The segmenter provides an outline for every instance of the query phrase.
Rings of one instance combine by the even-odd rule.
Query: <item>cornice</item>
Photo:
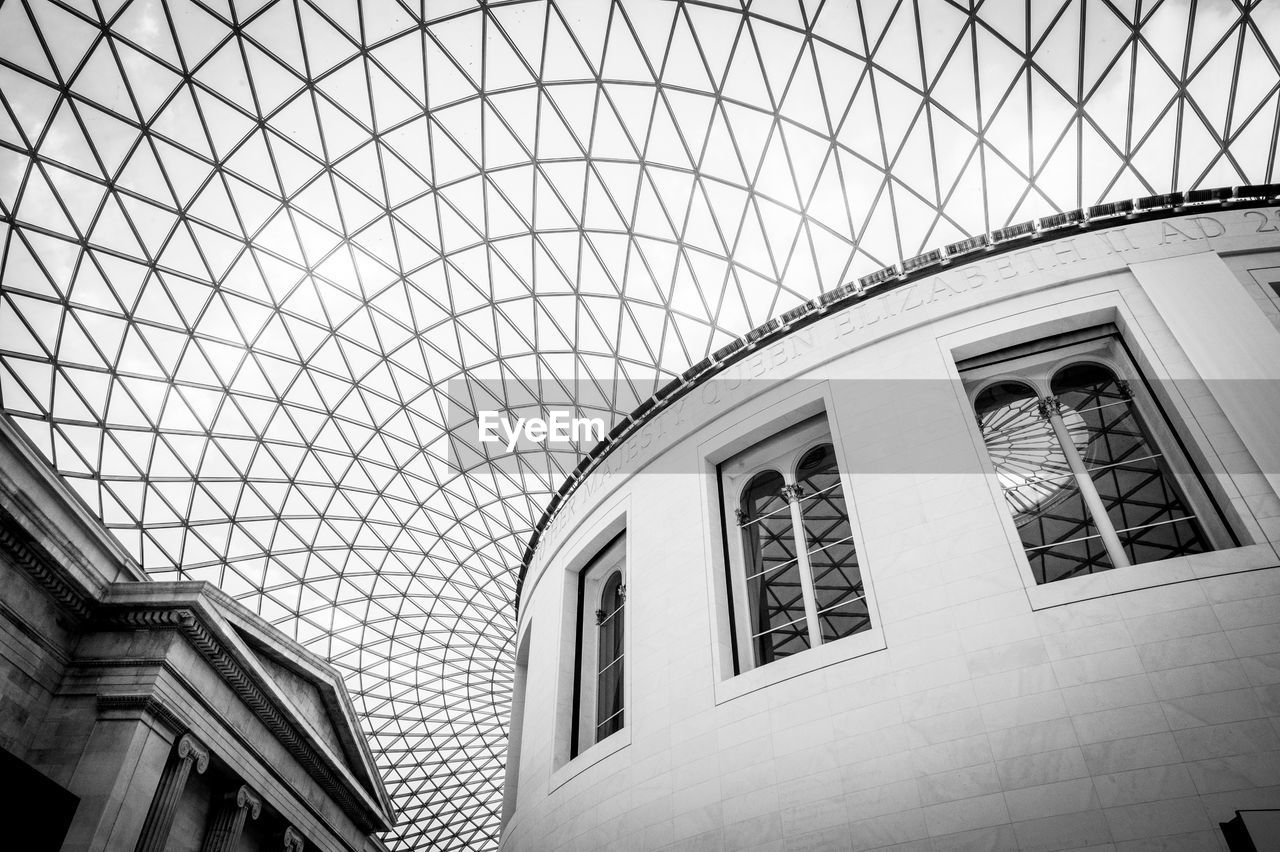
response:
[[[59,608],[76,620],[82,621],[88,618],[92,611],[94,603],[94,594],[71,578],[58,560],[24,528],[22,524],[6,507],[0,506],[0,548],[12,562],[30,576],[40,587],[46,591]]]
[[[352,789],[352,782],[343,778],[290,717],[290,713],[284,709],[258,684],[256,676],[242,665],[235,655],[206,623],[207,618],[198,605],[132,605],[107,602],[94,613],[94,625],[97,629],[118,630],[173,630],[180,633],[274,737],[364,833],[385,830],[388,814],[380,813]]]
[[[0,507],[6,508],[35,539],[46,537],[49,546],[66,566],[83,574],[86,585],[98,588],[115,579],[146,580],[147,576],[124,548],[14,424],[7,414],[0,413]],[[71,539],[76,533],[84,537],[78,545]],[[114,569],[115,574],[104,573],[103,567]]]
[[[97,696],[97,706],[101,712],[127,712],[148,714],[160,721],[175,735],[187,730],[187,725],[167,706],[152,694],[140,694],[102,693]]]

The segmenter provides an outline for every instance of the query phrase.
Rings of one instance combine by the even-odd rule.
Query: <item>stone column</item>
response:
[[[237,847],[246,819],[257,819],[261,813],[262,799],[246,785],[241,785],[234,794],[228,793],[223,799],[214,815],[202,847],[202,852],[233,852]]]
[[[295,830],[291,825],[285,829],[283,837],[283,852],[304,852],[305,846],[305,841],[301,834]]]
[[[209,750],[189,733],[180,737],[162,774],[134,852],[164,852],[177,807],[193,764],[198,774],[202,773],[207,769],[210,755]]]

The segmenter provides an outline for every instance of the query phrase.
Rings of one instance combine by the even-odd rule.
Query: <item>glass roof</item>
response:
[[[343,670],[401,820],[387,839],[394,849],[489,849],[496,844],[513,654],[515,572],[534,520],[576,458],[449,460],[447,382],[462,376],[594,388],[581,408],[624,413],[668,379],[751,327],[845,281],[921,251],[1016,221],[1113,198],[1276,179],[1279,4],[1254,0],[754,0],[748,3],[567,0],[475,4],[464,0],[2,0],[0,21],[0,404],[153,576],[212,581]]]

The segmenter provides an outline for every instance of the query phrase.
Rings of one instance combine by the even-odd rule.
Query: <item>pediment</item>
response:
[[[280,694],[285,697],[308,723],[334,755],[349,763],[344,744],[337,727],[343,720],[333,718],[332,700],[326,702],[325,695],[332,691],[332,686],[307,672],[303,666],[292,666],[258,642],[250,635],[237,631],[261,668],[271,679]]]

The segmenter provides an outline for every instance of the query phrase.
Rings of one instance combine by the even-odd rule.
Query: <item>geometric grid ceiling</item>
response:
[[[212,581],[342,670],[400,817],[387,842],[395,849],[491,849],[496,845],[513,657],[515,571],[536,518],[576,457],[449,459],[446,383],[461,376],[566,383],[582,414],[614,416],[749,328],[842,283],[923,250],[1029,218],[1106,200],[1205,186],[1274,181],[1280,112],[1280,3],[1262,0],[756,0],[752,2],[333,0],[0,0],[0,405],[153,576]]]

